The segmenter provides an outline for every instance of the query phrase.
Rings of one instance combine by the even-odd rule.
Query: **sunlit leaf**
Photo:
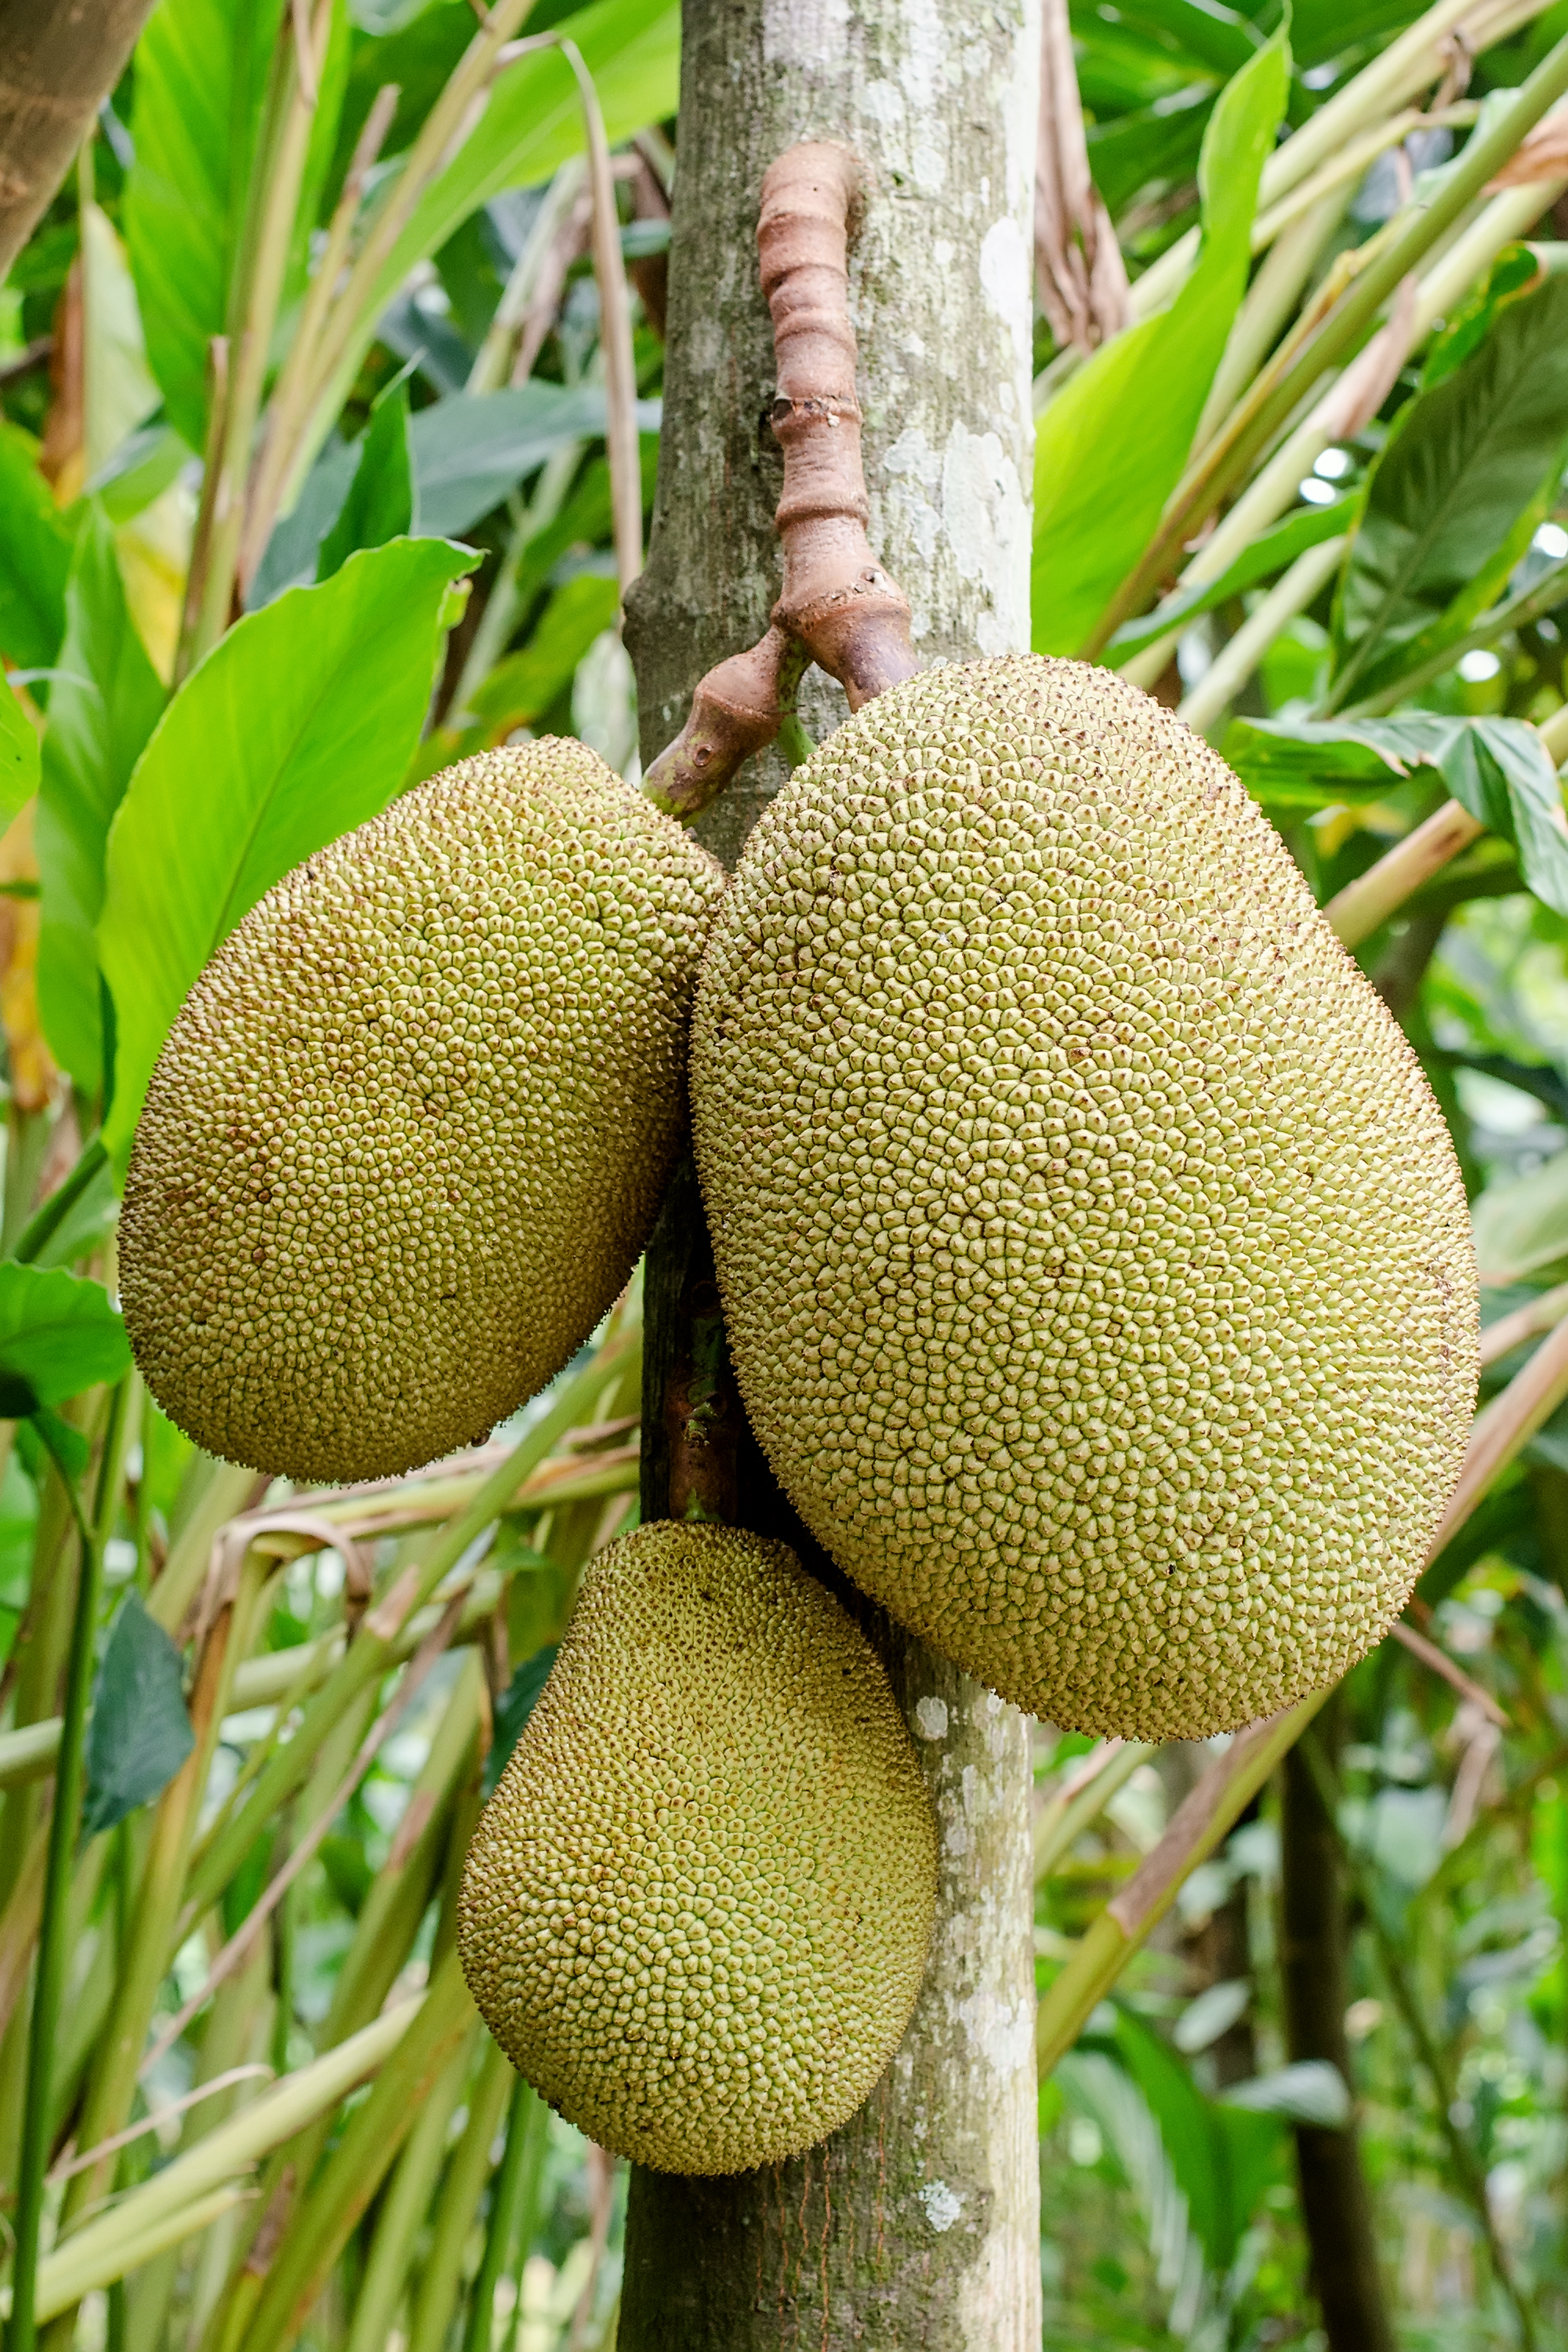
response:
[[[131,1359],[122,1319],[100,1283],[74,1276],[59,1268],[47,1269],[0,1260],[0,1417],[18,1418],[59,1402],[100,1381],[116,1381],[129,1368]]]
[[[1282,34],[1277,35],[1226,88],[1205,137],[1200,178],[1205,202],[1204,242],[1197,265],[1171,310],[1115,337],[1076,373],[1042,415],[1037,429],[1032,583],[1033,644],[1039,652],[1076,653],[1119,584],[1141,556],[1186,461],[1194,432],[1248,276],[1250,227],[1258,178],[1284,108],[1289,54]]]
[[[118,1015],[113,1099],[104,1135],[112,1157],[123,1167],[148,1078],[170,1022],[211,953],[268,887],[310,853],[384,808],[399,789],[426,709],[450,585],[476,559],[439,540],[402,540],[355,554],[323,585],[292,590],[237,625],[196,669],[167,709],[132,779],[110,837],[99,950]]]
[[[35,725],[21,707],[12,688],[0,671],[0,830],[37,788],[40,763],[38,740]]]
[[[52,1052],[89,1098],[97,1098],[103,1083],[100,982],[95,933],[103,898],[105,846],[110,825],[135,764],[164,705],[165,695],[130,615],[109,521],[94,500],[81,520],[67,596],[67,628],[50,698],[36,835],[42,888],[37,982],[40,1015]]]
[[[54,663],[64,632],[66,586],[71,558],[72,530],[57,508],[50,487],[37,468],[37,444],[17,426],[0,421],[0,651],[10,663],[23,668],[44,668]]]

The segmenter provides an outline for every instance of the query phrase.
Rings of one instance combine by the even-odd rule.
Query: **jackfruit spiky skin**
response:
[[[741,2171],[795,2154],[834,2130],[863,2103],[904,2032],[923,1976],[935,1908],[936,1843],[933,1811],[885,1671],[864,1636],[785,1545],[709,1523],[658,1523],[639,1528],[593,1562],[552,1672],[476,1832],[462,1880],[458,1932],[462,1965],[481,2015],[517,2069],[566,2117],[605,2147],[658,2169],[705,2175]]]
[[[1332,1681],[1380,1638],[1405,1601],[1459,1469],[1477,1389],[1479,1294],[1464,1193],[1445,1124],[1400,1030],[1318,912],[1286,848],[1217,754],[1151,699],[1104,670],[1029,656],[932,670],[868,704],[798,770],[753,829],[707,950],[692,1033],[694,1137],[735,1363],[749,1415],[792,1502],[847,1575],[937,1648],[1024,1708],[1094,1734],[1194,1738],[1234,1728]]]
[[[169,1417],[211,1452],[272,1473],[329,1482],[397,1474],[484,1435],[568,1361],[623,1286],[646,1240],[684,1127],[684,1055],[697,961],[725,877],[716,862],[579,742],[546,740],[459,762],[300,866],[268,891],[218,950],[178,1014],[152,1079],[134,1144],[121,1228],[121,1282],[129,1337],[150,1390]]]

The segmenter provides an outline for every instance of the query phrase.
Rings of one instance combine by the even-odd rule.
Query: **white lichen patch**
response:
[[[931,2230],[938,2234],[945,2233],[961,2216],[963,2206],[962,2197],[944,2181],[937,2179],[923,2185],[916,2193]]]
[[[914,1711],[916,1726],[921,1737],[928,1740],[936,1741],[946,1738],[949,1727],[949,1713],[945,1701],[934,1695],[922,1697],[917,1704]]]

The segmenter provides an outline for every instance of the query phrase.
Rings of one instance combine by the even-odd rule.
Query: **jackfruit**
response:
[[[748,2169],[796,2153],[837,2127],[865,2101],[909,2023],[925,1965],[934,1914],[937,1840],[931,1803],[884,1670],[866,1638],[785,1545],[706,1522],[643,1526],[593,1562],[552,1675],[473,1836],[458,1903],[458,1952],[477,2005],[510,2060],[560,2113],[606,2148],[658,2169],[709,2175]]]
[[[121,1279],[128,1334],[149,1389],[168,1415],[210,1452],[271,1473],[328,1482],[395,1475],[482,1437],[568,1361],[624,1286],[648,1234],[684,1129],[684,1054],[698,958],[725,876],[717,863],[579,742],[547,740],[479,755],[438,774],[278,882],[219,948],[178,1014],[153,1076],[133,1147],[121,1229]]]
[[[1019,1706],[1082,1731],[1157,1740],[1228,1731],[1332,1681],[1380,1638],[1405,1603],[1459,1470],[1477,1389],[1479,1293],[1464,1192],[1445,1124],[1398,1025],[1324,922],[1284,845],[1217,754],[1154,702],[1106,671],[1027,656],[934,669],[870,702],[797,771],[753,829],[706,951],[692,1034],[694,1142],[739,1382],[751,1420],[790,1499],[843,1570],[905,1624]]]

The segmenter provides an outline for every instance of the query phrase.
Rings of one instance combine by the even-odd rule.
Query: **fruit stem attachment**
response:
[[[847,307],[847,239],[861,170],[852,152],[833,142],[806,142],[789,148],[763,177],[758,231],[760,274],[773,323],[777,386],[770,417],[784,455],[784,480],[775,519],[784,553],[784,585],[767,632],[755,646],[720,663],[698,684],[686,726],[651,765],[643,789],[659,808],[684,820],[695,816],[729,783],[744,760],[774,740],[805,668],[813,661],[843,684],[852,710],[916,672],[908,602],[873,555],[865,531],[868,515],[855,384],[857,349]]]

